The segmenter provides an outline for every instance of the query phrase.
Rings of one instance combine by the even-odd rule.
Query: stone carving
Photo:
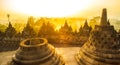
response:
[[[18,50],[16,52],[12,58],[12,61],[7,64],[9,65],[65,65],[64,61],[63,61],[62,57],[57,54],[53,46],[49,44],[48,43],[46,39],[42,38],[32,38],[24,40],[20,43],[20,46]]]
[[[114,26],[110,25],[109,21],[107,21],[107,13],[106,9],[103,9],[101,20],[100,25],[96,25],[94,30],[92,31],[91,31],[89,39],[83,46],[80,50],[78,54],[75,56],[77,61],[78,61],[79,65],[120,65],[120,47],[119,38],[116,31],[115,32]]]

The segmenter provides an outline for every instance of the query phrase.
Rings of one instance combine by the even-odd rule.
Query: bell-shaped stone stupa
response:
[[[107,10],[104,8],[102,12],[102,15],[100,25],[96,25],[94,29],[94,30],[91,31],[89,39],[81,48],[78,54],[75,56],[77,61],[78,61],[79,65],[120,65],[120,42],[117,34],[114,28],[114,26],[110,25],[110,23],[107,19]]]

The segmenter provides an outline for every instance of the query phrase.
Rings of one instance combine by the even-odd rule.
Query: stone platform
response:
[[[79,51],[80,47],[57,47],[59,48],[55,48],[56,52],[63,57],[64,60],[66,64],[64,65],[78,65],[74,57],[77,52]],[[1,52],[0,55],[0,65],[6,65],[6,61],[7,63],[12,57],[12,55],[15,55],[13,54],[17,52],[15,51],[9,51],[7,52]],[[69,52],[69,53],[68,54],[68,52]]]

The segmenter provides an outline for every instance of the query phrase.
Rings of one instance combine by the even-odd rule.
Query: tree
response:
[[[22,36],[23,38],[27,38],[36,37],[36,33],[32,27],[33,26],[30,26],[29,22],[28,24],[27,22],[26,27],[25,26],[22,32]]]
[[[54,28],[52,24],[48,22],[46,25],[45,22],[44,22],[39,30],[38,35],[39,36],[45,37],[46,35],[49,36],[56,34],[55,33],[55,32]]]
[[[66,20],[64,26],[61,27],[59,31],[61,34],[72,34],[73,30],[72,32],[72,27],[68,25],[67,21]]]

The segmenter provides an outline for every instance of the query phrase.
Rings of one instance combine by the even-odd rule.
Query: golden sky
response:
[[[25,18],[29,16],[39,17],[43,16],[41,17],[83,17],[87,18],[97,16],[101,16],[102,7],[103,8],[107,8],[108,12],[109,15],[107,16],[114,18],[120,18],[120,0],[0,0],[0,19],[4,19],[6,18],[6,14],[9,13],[11,16],[11,18],[16,19]]]
[[[108,16],[108,18],[113,19],[111,18],[119,19],[120,21],[120,0],[0,0],[0,23],[6,23],[4,22],[8,23],[6,14],[10,14],[10,20],[13,22],[27,22],[27,20],[29,16],[40,17],[80,17],[89,19],[97,16],[101,16],[102,10],[103,8],[107,8]],[[71,23],[69,20],[69,22],[72,26],[75,29],[80,27],[81,23],[82,22],[77,21],[76,23],[72,21]],[[54,24],[56,23],[56,28],[62,26],[64,22],[54,22]]]

